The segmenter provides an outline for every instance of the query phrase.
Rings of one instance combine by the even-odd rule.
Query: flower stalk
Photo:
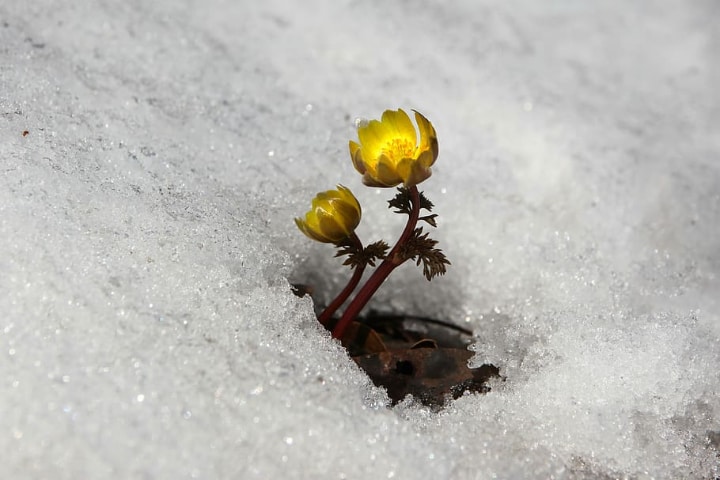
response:
[[[377,268],[355,297],[350,303],[332,332],[334,338],[342,339],[344,333],[347,328],[394,269],[406,261],[408,259],[401,252],[403,247],[414,231],[419,217],[420,205],[418,188],[414,186],[409,189],[412,207],[409,216],[408,221],[401,235],[393,248],[383,261]]]
[[[338,295],[323,311],[318,317],[318,321],[327,328],[335,312],[342,306],[358,285],[366,268],[367,262],[362,262],[355,266],[353,275],[348,283],[342,291]],[[357,235],[354,232],[349,239],[349,247],[353,248],[359,252],[364,251],[362,243]]]

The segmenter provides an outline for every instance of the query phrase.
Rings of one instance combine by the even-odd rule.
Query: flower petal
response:
[[[439,153],[438,143],[436,131],[430,121],[417,111],[414,111],[416,120],[420,134],[420,141],[419,150],[428,150],[432,151],[433,157],[432,161],[429,165],[433,164]]]
[[[351,156],[352,161],[355,168],[359,173],[364,174],[367,170],[363,159],[361,146],[355,142],[351,141],[350,140],[349,145]]]
[[[319,242],[328,243],[328,241],[325,237],[321,236],[304,221],[298,218],[295,219],[296,224],[301,231],[307,236],[312,239]]]
[[[362,214],[362,210],[360,205],[358,201],[355,197],[350,190],[342,185],[337,185],[337,190],[339,194],[339,198],[345,203],[353,208],[355,212],[358,217],[358,224]]]
[[[395,186],[402,182],[402,178],[398,174],[396,170],[396,166],[390,158],[383,154],[379,158],[379,159],[375,176],[376,180],[388,187]]]
[[[367,171],[363,176],[362,181],[364,185],[371,187],[379,187],[384,188],[389,186],[387,185],[386,185],[376,180],[375,177],[370,175]]]
[[[319,224],[317,215],[318,209],[315,208],[306,214],[305,220],[303,223],[307,230],[313,232],[317,232],[319,228]]]
[[[328,197],[328,193],[327,191],[323,191],[316,194],[317,195],[313,198],[312,203],[313,207],[315,207],[321,204],[326,201]]]
[[[430,150],[426,150],[421,152],[417,159],[417,163],[424,168],[428,168],[433,165],[435,158]]]
[[[372,120],[364,127],[360,127],[358,130],[358,137],[363,151],[364,159],[372,161],[370,160],[378,157],[387,141],[389,133],[387,128],[377,120]]]
[[[412,158],[405,158],[398,162],[395,168],[398,175],[402,180],[404,184],[408,184],[407,180],[411,175],[413,166],[416,162],[416,160]]]
[[[296,218],[298,217],[294,218],[295,223],[300,230],[305,234],[307,235],[306,231],[306,227],[304,221],[300,218]]]
[[[432,173],[430,168],[424,167],[421,163],[416,161],[412,165],[411,170],[405,182],[405,186],[409,187],[414,186],[422,182],[431,176]]]
[[[335,215],[343,226],[343,228],[347,237],[358,226],[360,219],[357,209],[353,205],[339,201],[334,204],[335,211]]]
[[[317,216],[318,220],[318,227],[319,232],[322,232],[322,235],[332,242],[338,241],[348,236],[353,230],[347,231],[343,226],[334,216],[326,212],[320,213],[319,211]]]
[[[393,137],[400,137],[406,140],[413,145],[417,145],[417,134],[415,128],[406,112],[399,108],[397,111],[387,110],[382,114],[382,123],[393,130]]]

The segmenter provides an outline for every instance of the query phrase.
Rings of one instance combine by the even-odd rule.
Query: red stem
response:
[[[400,250],[408,239],[415,229],[419,216],[420,207],[419,203],[419,194],[417,186],[409,187],[412,207],[406,226],[397,242],[385,259],[378,267],[363,286],[344,312],[340,320],[333,330],[331,335],[335,338],[341,339],[347,328],[394,269],[406,260],[399,255]]]
[[[331,319],[336,310],[343,304],[358,285],[361,279],[366,266],[365,264],[360,264],[355,267],[354,272],[349,282],[336,298],[332,301],[318,317],[318,321],[324,326],[327,326],[327,324]],[[350,238],[357,250],[362,252],[363,248],[362,243],[356,234],[354,232]]]

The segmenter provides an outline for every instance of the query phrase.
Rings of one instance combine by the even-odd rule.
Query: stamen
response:
[[[394,138],[387,143],[383,149],[383,153],[389,157],[392,161],[398,161],[404,158],[413,158],[416,145],[404,138]]]

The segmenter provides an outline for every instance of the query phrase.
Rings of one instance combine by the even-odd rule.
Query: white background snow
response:
[[[568,478],[715,478],[720,476],[720,304],[720,35],[718,2],[423,1],[67,1],[39,0],[0,3],[0,477],[5,478],[133,478],[137,479],[232,478]],[[475,331],[475,363],[494,362],[507,378],[486,396],[466,395],[438,414],[408,401],[390,410],[384,390],[376,388],[315,321],[312,301],[291,295],[289,282],[314,284],[321,306],[348,278],[329,246],[314,244],[298,232],[291,219],[305,212],[313,195],[341,183],[351,188],[363,203],[362,239],[394,239],[403,225],[385,206],[393,191],[363,187],[346,151],[357,117],[376,118],[388,107],[421,110],[437,127],[441,152],[432,177],[421,187],[435,203],[440,225],[434,234],[453,264],[448,274],[428,284],[414,265],[397,270],[370,307],[461,322]]]

